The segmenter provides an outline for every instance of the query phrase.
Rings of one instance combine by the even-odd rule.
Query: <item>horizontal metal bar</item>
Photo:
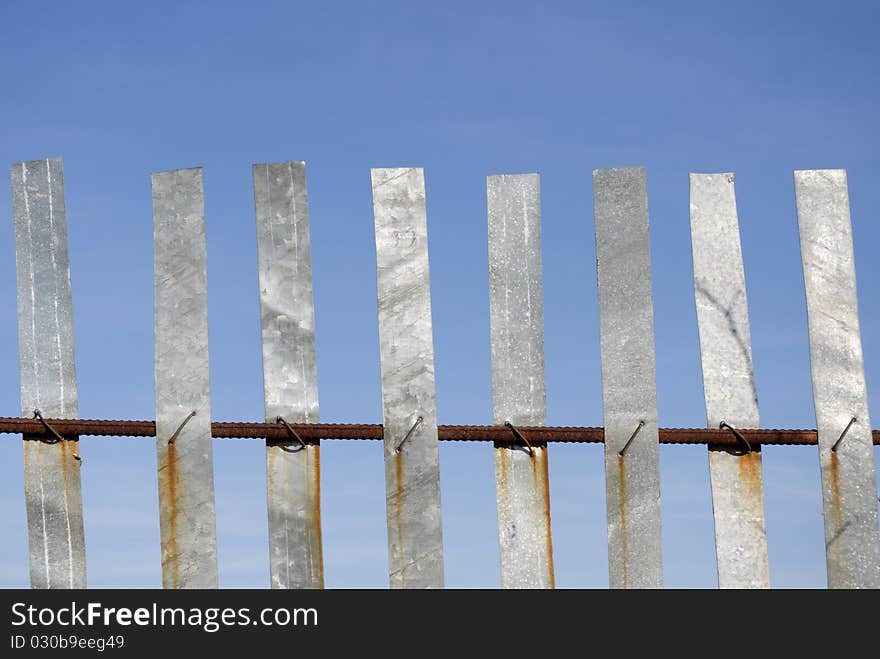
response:
[[[150,421],[66,419],[45,419],[63,436],[98,436],[155,437],[155,423]],[[319,423],[315,424],[289,424],[305,440],[382,440],[384,436],[382,424],[350,424]],[[280,424],[256,422],[212,422],[211,427],[212,437],[219,439],[264,439],[270,441],[288,441],[287,430]],[[552,442],[573,443],[604,443],[604,429],[600,427],[546,427],[518,426],[518,430],[527,435],[533,444]],[[739,448],[739,440],[727,430],[702,428],[659,428],[660,444],[708,444],[719,447]],[[438,425],[439,440],[448,441],[487,441],[503,443],[514,443],[518,441],[507,427],[486,425]],[[816,429],[738,429],[753,447],[757,445],[817,445]],[[11,417],[0,417],[0,434],[23,434],[51,437],[38,419]],[[880,445],[880,429],[872,431],[874,445]]]

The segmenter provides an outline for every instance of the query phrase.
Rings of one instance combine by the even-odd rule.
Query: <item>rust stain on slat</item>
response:
[[[532,463],[534,490],[543,494],[543,512],[546,535],[546,543],[548,582],[550,588],[555,588],[555,572],[554,568],[550,508],[549,473],[549,465],[547,449],[546,445],[534,446],[535,454]]]
[[[832,451],[830,457],[831,487],[832,490],[833,504],[835,512],[835,536],[841,532],[841,506],[839,464],[837,453]]]
[[[626,589],[628,585],[627,567],[628,563],[627,536],[626,503],[626,479],[625,456],[618,455],[619,504],[620,530],[621,535],[622,551],[623,588]]]
[[[61,456],[61,469],[63,480],[65,506],[68,510],[71,508],[70,485],[70,477],[69,470],[73,468],[74,460],[71,453],[76,453],[76,450],[70,452],[68,445],[69,441],[65,439],[65,441],[58,442]]]
[[[316,444],[309,447],[312,460],[312,477],[314,485],[314,497],[312,515],[313,526],[315,531],[317,547],[317,563],[319,587],[324,588],[323,554],[322,539],[321,510],[320,456],[320,446]]]
[[[737,459],[739,487],[750,497],[757,498],[762,496],[761,481],[761,454],[759,450],[753,450],[752,452],[741,456]]]
[[[168,587],[178,589],[180,584],[178,548],[177,544],[178,522],[178,508],[179,478],[175,444],[171,443],[167,444],[164,477],[160,483],[163,491],[165,503],[167,507],[168,525],[168,537],[164,548],[165,552],[164,561],[170,572],[170,583]]]
[[[64,482],[65,501],[68,499],[68,458],[67,441],[58,442],[61,457],[62,475]]]
[[[405,586],[405,576],[402,570],[404,563],[404,554],[402,521],[403,517],[402,513],[403,503],[404,477],[404,473],[402,461],[403,459],[402,453],[398,452],[395,455],[395,473],[396,475],[395,506],[397,540],[397,566],[402,584]]]

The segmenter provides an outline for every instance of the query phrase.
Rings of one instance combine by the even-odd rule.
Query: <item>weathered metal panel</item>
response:
[[[605,442],[606,494],[608,527],[610,587],[615,588],[662,588],[661,529],[658,429],[646,176],[644,167],[594,170],[593,175]]]
[[[11,169],[16,249],[17,291],[22,415],[32,416],[36,408],[47,418],[77,418],[77,386],[75,368],[72,301],[67,243],[67,224],[61,158],[52,158],[14,164]],[[31,584],[33,588],[86,588],[86,567],[78,439],[74,435],[54,444],[35,436],[25,435],[23,445],[25,492],[28,526]]]
[[[266,421],[274,423],[279,415],[289,423],[319,423],[315,329],[306,171],[304,161],[253,165],[253,173],[256,214],[262,338],[263,376]],[[320,450],[318,442],[309,442],[304,446],[293,438],[286,442],[267,442],[267,478],[270,568],[272,588],[323,588],[323,574],[320,499]]]
[[[424,177],[422,169],[414,168],[371,169],[377,260],[378,310],[383,410],[385,436],[384,443],[390,582],[392,588],[439,588],[443,586],[443,566],[438,447]]]
[[[814,405],[816,410],[824,511],[828,586],[832,588],[880,588],[880,542],[878,530],[876,477],[861,344],[848,190],[845,170],[807,170],[795,172],[797,211],[807,303]]]
[[[717,429],[723,421],[736,428],[760,428],[760,421],[752,358],[746,288],[735,196],[733,174],[690,174],[690,215],[694,272],[694,286],[700,342],[705,402],[708,426]],[[709,445],[709,455],[719,588],[770,588],[770,577],[763,500],[762,467],[760,445],[750,452]]]
[[[546,423],[541,242],[540,178],[538,174],[487,176],[490,308],[494,424],[512,423],[516,426],[540,426]],[[502,584],[503,588],[553,588],[554,582],[549,493],[548,452],[546,444],[532,444],[532,455],[526,446],[496,443],[494,450]]]
[[[152,174],[152,189],[154,224],[155,333],[155,385],[159,500],[163,580],[164,588],[214,588],[218,585],[209,384],[206,250],[202,170],[195,168]]]

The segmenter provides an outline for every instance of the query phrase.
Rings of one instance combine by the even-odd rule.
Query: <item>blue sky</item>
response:
[[[688,210],[688,172],[735,171],[762,424],[767,427],[815,427],[792,170],[844,167],[848,169],[869,403],[880,417],[880,267],[877,263],[880,145],[876,123],[880,95],[876,5],[868,2],[485,2],[409,3],[163,2],[3,3],[0,12],[0,163],[52,156],[64,157],[80,408],[82,418],[153,418],[152,247],[150,172],[204,166],[207,221],[212,404],[214,420],[260,420],[263,414],[255,230],[250,168],[256,162],[306,160],[310,201],[321,417],[328,422],[381,422],[370,167],[422,166],[426,176],[439,420],[443,423],[491,423],[485,176],[499,173],[541,173],[548,422],[554,425],[602,425],[591,171],[599,167],[645,165],[648,169],[660,424],[667,427],[705,426],[692,278]],[[84,438],[81,445],[89,585],[157,587],[161,584],[154,442],[147,439]],[[326,582],[329,587],[387,585],[382,454],[379,443],[325,442],[321,453]],[[817,450],[813,447],[767,447],[764,451],[765,497],[772,581],[775,586],[825,586],[825,567]],[[453,443],[440,446],[447,586],[500,586],[491,446]],[[557,585],[602,588],[608,581],[601,445],[551,447],[551,500]],[[264,452],[257,442],[217,441],[214,446],[221,587],[268,587]],[[664,574],[667,587],[717,586],[707,457],[703,447],[661,448]],[[7,435],[0,442],[0,586],[29,584],[20,442]],[[8,183],[0,211],[0,416],[19,414],[13,222]]]

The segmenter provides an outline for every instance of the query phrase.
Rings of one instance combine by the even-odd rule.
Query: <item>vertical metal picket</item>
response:
[[[78,413],[74,345],[72,301],[67,243],[67,227],[62,165],[60,157],[13,164],[11,170],[16,249],[17,294],[22,414],[31,417],[37,409],[44,418],[76,418]],[[28,526],[30,577],[32,588],[86,588],[86,566],[78,438],[70,435],[60,442],[25,434],[23,444],[25,492]]]
[[[690,216],[694,273],[694,286],[700,342],[705,403],[708,427],[756,428],[760,427],[758,403],[753,369],[746,288],[735,196],[733,173],[717,174],[690,174]],[[709,445],[709,460],[715,531],[719,588],[770,588],[770,577],[763,501],[762,464],[760,446],[732,450]]]
[[[154,225],[155,333],[155,390],[160,526],[161,532],[163,582],[164,588],[216,588],[218,583],[209,378],[205,218],[201,167],[152,174],[152,189]]]
[[[256,215],[262,338],[263,378],[266,422],[281,420],[289,423],[319,423],[314,312],[306,174],[304,161],[253,165],[253,179]],[[275,588],[322,588],[324,584],[320,503],[320,449],[317,442],[301,444],[294,436],[289,441],[267,443],[267,487],[271,586]]]
[[[377,264],[378,313],[384,428],[384,444],[390,584],[392,588],[443,588],[443,564],[438,445],[424,176],[421,168],[371,169]]]
[[[546,424],[541,246],[540,178],[537,174],[487,176],[490,312],[494,423],[518,426],[540,426]],[[549,493],[548,452],[546,444],[515,445],[495,443],[494,453],[502,584],[503,588],[553,588],[554,582]]]
[[[803,170],[794,173],[799,233],[807,304],[814,403],[817,420],[825,529],[828,584],[830,588],[880,588],[880,540],[878,530],[876,476],[861,344],[848,188],[845,170]]]
[[[610,586],[614,588],[662,588],[661,528],[658,427],[646,177],[645,168],[594,169],[593,177],[605,439],[605,464]]]

